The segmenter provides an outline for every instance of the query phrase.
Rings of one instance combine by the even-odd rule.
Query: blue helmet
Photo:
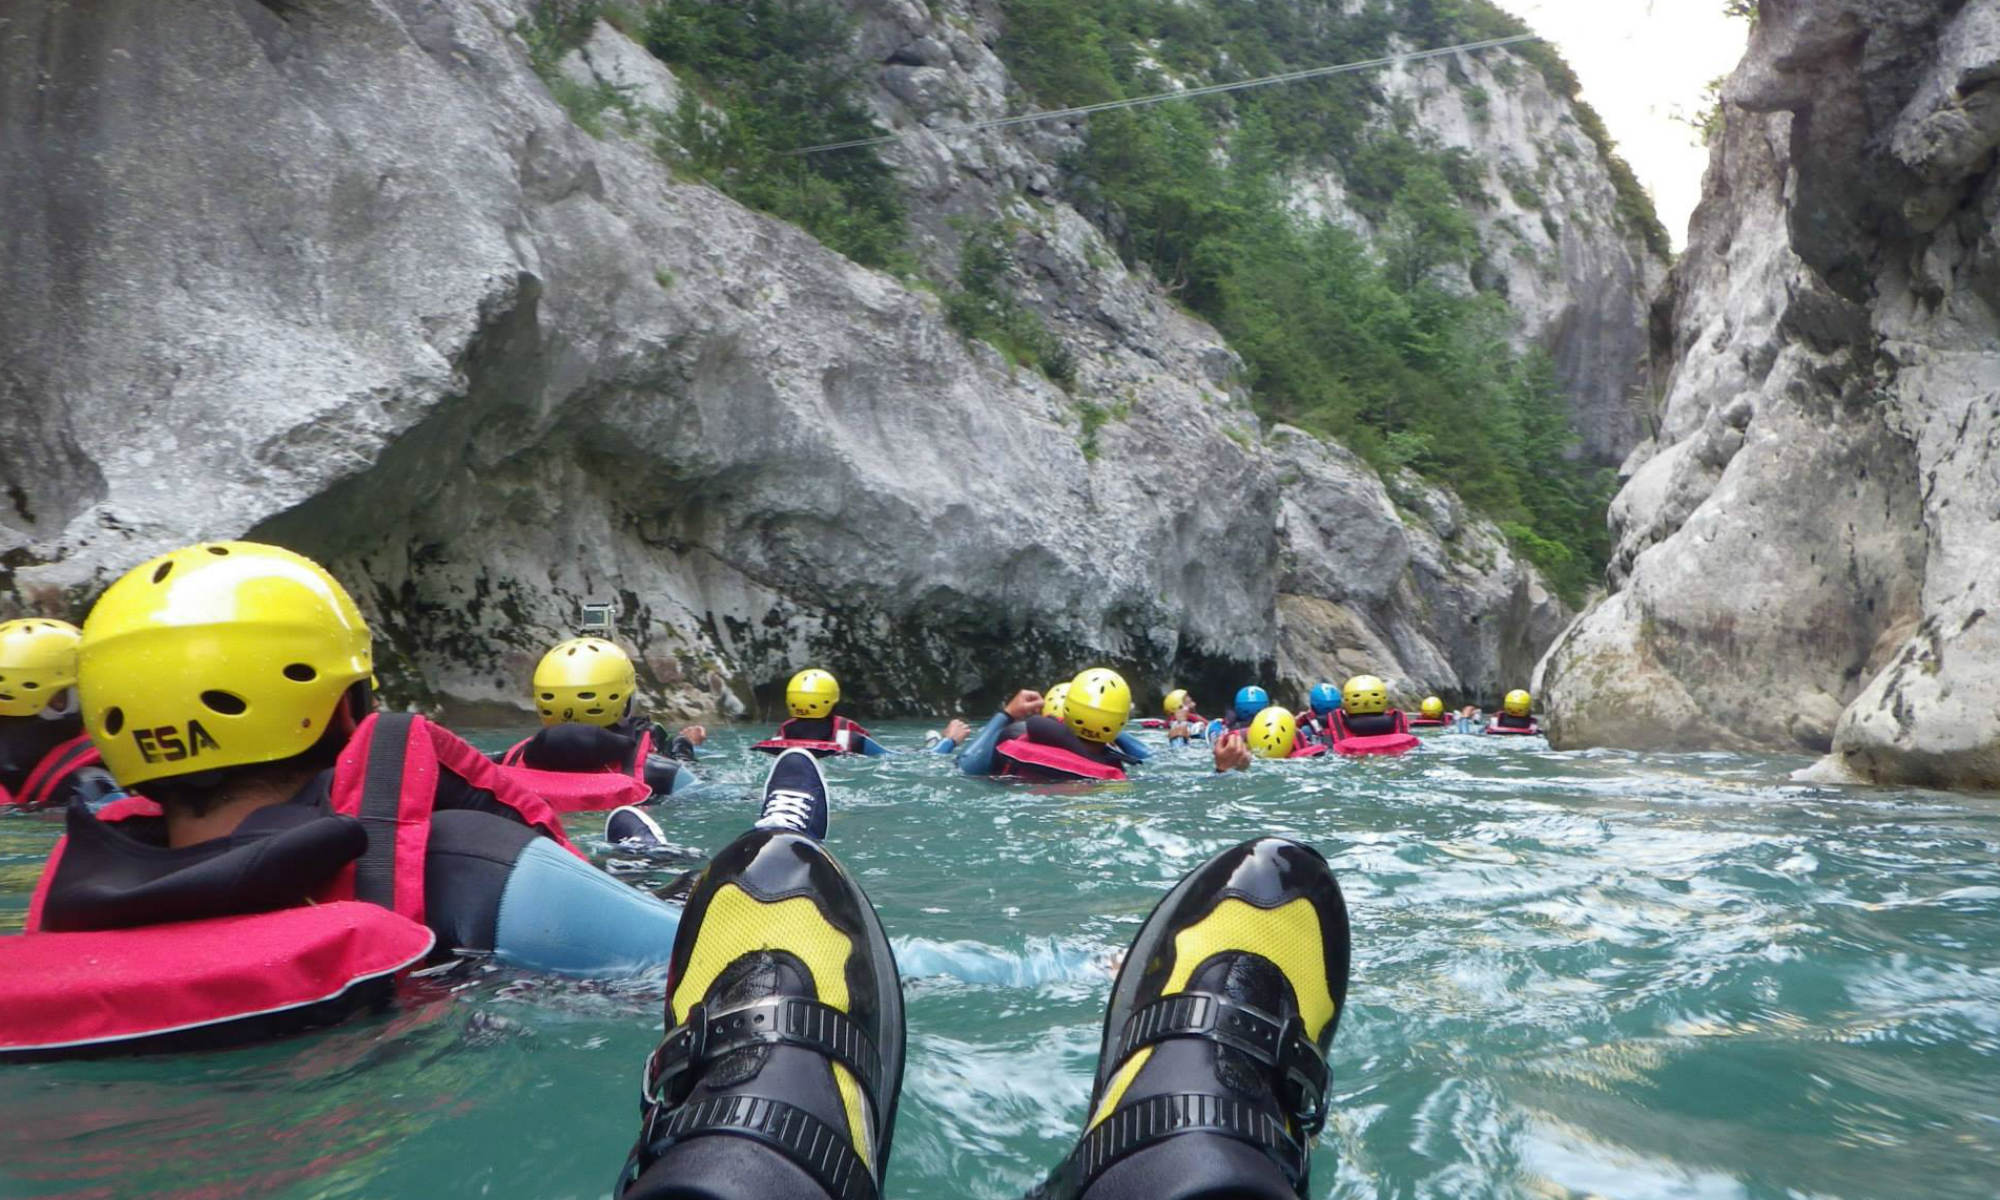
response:
[[[1242,688],[1236,693],[1234,704],[1235,714],[1239,720],[1249,721],[1264,709],[1270,706],[1269,694],[1260,686],[1250,685]]]
[[[1316,714],[1325,715],[1340,707],[1342,700],[1342,691],[1330,683],[1323,682],[1311,688],[1309,700],[1311,708]]]

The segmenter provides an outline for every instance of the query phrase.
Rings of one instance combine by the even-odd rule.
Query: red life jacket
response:
[[[559,771],[528,767],[522,763],[524,749],[533,739],[525,739],[508,750],[501,760],[500,773],[546,801],[556,813],[609,810],[628,805],[643,804],[653,795],[645,779],[645,763],[651,751],[651,734],[649,730],[640,734],[635,752],[627,763],[610,765],[595,771]]]
[[[1287,757],[1293,759],[1303,759],[1320,757],[1330,753],[1328,747],[1323,743],[1302,739],[1296,741],[1293,751]]]
[[[10,794],[4,787],[0,787],[0,807],[13,805],[29,811],[48,807],[64,781],[81,769],[102,765],[101,757],[87,734],[82,734],[55,747],[39,761],[24,781],[18,794]]]
[[[1408,732],[1407,716],[1400,710],[1395,710],[1394,731],[1377,735],[1355,735],[1348,726],[1344,710],[1337,710],[1328,715],[1334,753],[1348,756],[1391,756],[1403,754],[1421,744],[1420,739]]]
[[[435,943],[424,916],[424,856],[440,768],[450,770],[518,812],[528,824],[574,852],[552,810],[461,739],[417,716],[387,714],[367,717],[339,756],[330,793],[335,812],[360,820],[369,832],[367,851],[333,877],[309,906],[152,926],[83,932],[42,933],[43,909],[68,838],[54,847],[31,902],[25,935],[0,939],[0,1056],[51,1057],[219,1046],[291,1032],[335,1020],[392,996],[396,975],[423,961]],[[95,819],[108,822],[162,814],[158,803],[133,796],[106,806]]]
[[[1538,724],[1531,722],[1527,727],[1513,727],[1502,725],[1497,718],[1488,724],[1484,732],[1489,735],[1514,736],[1541,736]]]
[[[995,747],[995,755],[1003,764],[999,774],[1012,777],[1041,778],[1051,777],[1093,781],[1123,781],[1128,777],[1118,765],[1095,760],[1066,748],[1032,741],[1025,737],[1019,737],[1001,743]]]
[[[791,748],[805,749],[821,757],[859,752],[857,741],[870,736],[867,730],[847,718],[837,715],[832,717],[832,737],[828,739],[812,739],[789,737],[786,732],[797,718],[784,722],[774,737],[754,745],[752,749],[775,755]]]
[[[1442,717],[1433,718],[1420,715],[1406,718],[1410,728],[1438,728],[1447,726],[1452,723],[1447,719]]]

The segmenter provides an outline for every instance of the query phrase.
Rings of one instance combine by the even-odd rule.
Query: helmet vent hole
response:
[[[540,694],[540,699],[544,701],[553,701],[555,697],[553,692],[544,692]]]
[[[107,734],[113,736],[117,735],[123,730],[124,718],[122,708],[114,706],[107,710],[104,717],[104,727]]]
[[[231,693],[217,690],[209,690],[201,693],[200,698],[203,704],[213,711],[226,716],[242,715],[247,709],[247,703],[241,698]]]
[[[594,700],[597,694],[593,691],[582,691],[577,693],[577,698],[581,700]]]
[[[22,687],[28,691],[38,690],[40,685],[34,681],[30,680],[28,681],[23,681]]]
[[[206,548],[208,553],[214,556],[227,556],[230,552],[227,547],[212,545]]]
[[[302,663],[293,663],[283,667],[283,673],[287,679],[302,683],[310,682],[317,678],[317,672],[312,666]]]
[[[170,560],[159,564],[152,576],[152,582],[157,584],[163,582],[173,568],[174,563]]]

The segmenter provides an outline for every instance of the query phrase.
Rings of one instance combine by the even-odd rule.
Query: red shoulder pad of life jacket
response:
[[[1541,732],[1538,725],[1532,725],[1526,728],[1519,728],[1504,726],[1495,721],[1486,727],[1485,733],[1489,735],[1512,736],[1539,736]]]
[[[264,1031],[287,1022],[302,1028],[367,984],[387,981],[426,958],[436,941],[429,928],[376,905],[347,901],[263,913],[108,931],[28,934],[0,939],[0,1057],[60,1057],[146,1050],[158,1039],[177,1038],[217,1045],[229,1041],[229,1025],[255,1020]]]
[[[821,757],[853,753],[836,742],[809,739],[772,738],[753,745],[752,749],[776,756],[788,749],[803,749]]]
[[[1035,742],[1023,737],[1000,743],[995,749],[996,755],[1011,762],[1030,766],[1043,771],[1082,780],[1105,781],[1121,781],[1127,778],[1125,772],[1115,764],[1099,762],[1064,748]]]
[[[651,796],[651,789],[642,781],[618,769],[590,771],[552,771],[519,766],[502,765],[497,768],[501,776],[540,798],[556,813],[602,811],[646,802]]]

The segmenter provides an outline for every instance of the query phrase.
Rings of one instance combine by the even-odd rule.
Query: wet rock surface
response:
[[[628,114],[591,137],[532,71],[518,30],[531,6],[508,0],[210,5],[187,0],[39,0],[0,12],[0,307],[10,315],[0,335],[0,607],[74,613],[132,562],[195,538],[268,537],[322,558],[354,588],[378,633],[385,684],[410,700],[515,703],[539,650],[604,603],[667,710],[742,712],[771,701],[770,683],[808,659],[839,672],[861,709],[890,712],[997,693],[1097,659],[1220,694],[1251,674],[1302,684],[1365,666],[1393,675],[1399,690],[1493,694],[1517,681],[1565,615],[1496,531],[1445,493],[1408,479],[1386,483],[1347,453],[1288,431],[1259,431],[1234,353],[1142,271],[1126,270],[1088,219],[1047,196],[1073,129],[964,133],[966,118],[1012,111],[1022,102],[990,48],[996,18],[982,6],[861,4],[861,50],[883,64],[875,105],[892,127],[921,130],[886,153],[911,194],[912,247],[931,263],[956,254],[962,218],[1010,217],[1025,296],[1077,358],[1073,391],[952,332],[930,293],[838,257],[805,234],[672,173]],[[676,102],[683,85],[608,24],[558,67],[575,86],[611,85],[644,109]],[[1087,435],[1084,401],[1112,414]]]
[[[1557,745],[1758,746],[1827,754],[1821,776],[1968,787],[2000,787],[2000,634],[1987,616],[2000,582],[2000,240],[2000,172],[2000,2],[1803,3],[1767,0],[1746,61],[1725,88],[1729,127],[1717,145],[1689,251],[1669,290],[1671,383],[1658,440],[1633,454],[1629,483],[1614,506],[1613,594],[1579,619],[1541,664]]]

